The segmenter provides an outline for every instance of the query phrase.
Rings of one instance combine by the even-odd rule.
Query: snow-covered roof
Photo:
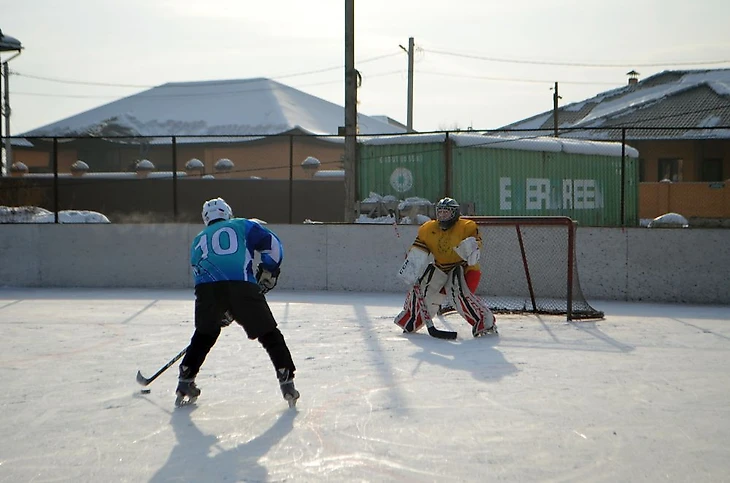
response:
[[[508,136],[450,133],[448,138],[458,147],[469,147],[534,151],[559,152],[578,154],[616,156],[622,156],[622,148],[621,143],[559,138],[540,136]],[[375,137],[361,140],[364,145],[421,144],[426,143],[441,143],[445,141],[446,133],[430,133],[428,134],[417,134]],[[625,146],[625,155],[631,157],[638,157],[638,151],[631,147]]]
[[[712,137],[721,138],[730,137],[730,129],[707,129],[713,127],[730,128],[730,69],[715,69],[711,70],[695,70],[665,71],[633,84],[601,93],[589,99],[560,107],[558,114],[558,128],[563,131],[560,136],[615,138],[615,132],[590,130],[581,132],[569,131],[578,128],[605,128],[630,127],[652,129],[643,136],[638,129],[630,129],[627,136],[635,139],[641,137],[703,138]],[[553,130],[553,115],[552,111],[548,111],[505,126],[499,129],[529,129]],[[657,132],[664,128],[667,132]]]
[[[344,107],[266,78],[251,79],[168,83],[104,105],[22,134],[27,137],[60,136],[233,136],[274,135],[296,130],[317,135],[337,135],[339,127],[344,125]],[[362,114],[358,114],[358,127],[361,134],[382,134],[405,132],[402,128]],[[215,142],[217,138],[201,138],[208,142]]]

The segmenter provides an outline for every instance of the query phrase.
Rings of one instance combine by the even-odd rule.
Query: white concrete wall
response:
[[[192,288],[191,273],[188,263],[189,244],[202,225],[161,224],[157,225],[32,225],[0,225],[0,285],[15,287],[115,287]],[[594,299],[719,304],[730,304],[730,230],[712,229],[654,229],[578,228],[577,255],[581,285],[587,300]],[[279,284],[283,289],[384,292],[404,292],[405,288],[395,275],[417,230],[417,226],[401,225],[396,229],[391,225],[333,225],[269,225],[282,239],[285,249],[285,259]]]

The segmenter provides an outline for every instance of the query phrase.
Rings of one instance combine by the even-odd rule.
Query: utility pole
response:
[[[10,134],[10,118],[11,110],[9,100],[9,73],[8,62],[21,54],[23,48],[20,41],[15,38],[5,35],[0,29],[0,52],[16,52],[13,56],[0,62],[0,71],[3,77],[2,88],[0,88],[0,105],[2,108],[2,113],[0,113],[0,138],[3,134],[2,118],[4,117],[5,124],[4,129],[4,151],[5,157],[4,160],[0,151],[0,177],[4,176],[5,170],[10,168],[12,164],[12,158]]]
[[[355,210],[356,184],[357,118],[357,73],[355,69],[354,40],[354,0],[345,0],[345,127],[344,131],[345,137],[344,165],[345,179],[345,206],[344,221],[351,224],[354,220]]]
[[[558,82],[554,82],[553,103],[553,118],[554,136],[558,138],[558,101],[559,97],[558,90]]]
[[[413,92],[414,70],[414,38],[410,37],[407,51],[402,45],[398,46],[408,54],[408,72],[407,111],[407,132],[413,132]]]
[[[4,177],[4,169],[6,165],[5,163],[4,138],[2,137],[3,129],[3,121],[5,109],[5,105],[3,100],[3,95],[4,89],[2,85],[4,81],[4,75],[2,75],[2,64],[0,60],[0,177]]]
[[[6,61],[2,63],[3,71],[3,77],[4,84],[3,88],[4,92],[4,109],[5,133],[4,131],[5,139],[5,145],[6,165],[9,170],[13,163],[12,146],[10,136],[10,119],[11,111],[9,95],[9,73],[8,62]]]

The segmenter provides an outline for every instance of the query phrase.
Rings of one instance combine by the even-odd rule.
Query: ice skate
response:
[[[190,377],[190,371],[188,367],[180,365],[180,373],[178,385],[176,391],[175,407],[179,407],[192,404],[196,401],[202,391],[196,386],[194,377]]]
[[[496,322],[496,318],[492,315],[492,322],[491,326],[486,326],[483,321],[481,321],[472,327],[472,334],[474,338],[475,338],[487,335],[498,335],[498,331]]]
[[[440,305],[438,310],[437,315],[444,316],[449,315],[455,313],[457,313],[457,311],[452,305],[448,304],[443,304],[441,305]]]
[[[195,384],[194,380],[180,380],[177,387],[176,392],[175,406],[179,407],[195,403],[201,391]]]
[[[297,401],[301,394],[296,389],[293,382],[293,376],[288,369],[277,369],[277,377],[279,381],[283,397],[287,401],[290,408],[295,407]]]

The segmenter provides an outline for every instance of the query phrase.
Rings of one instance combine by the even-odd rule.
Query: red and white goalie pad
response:
[[[410,333],[418,331],[425,325],[425,321],[429,316],[422,297],[417,292],[419,286],[414,286],[408,293],[404,305],[404,307],[400,314],[395,318],[394,323],[403,329],[404,332]]]
[[[476,337],[494,328],[495,324],[495,317],[484,301],[472,292],[467,285],[462,267],[456,267],[450,272],[447,287],[447,293],[454,307],[457,311],[472,327],[472,335]]]
[[[431,317],[436,315],[441,304],[444,300],[446,296],[446,292],[445,288],[448,282],[449,278],[448,274],[437,268],[430,263],[419,280],[419,285],[423,300],[427,311]]]
[[[417,283],[409,291],[407,295],[403,310],[395,319],[395,324],[402,328],[406,332],[414,332],[419,330],[425,324],[427,319],[431,319],[437,312],[445,296],[442,290],[448,280],[448,275],[431,264],[429,264]]]

